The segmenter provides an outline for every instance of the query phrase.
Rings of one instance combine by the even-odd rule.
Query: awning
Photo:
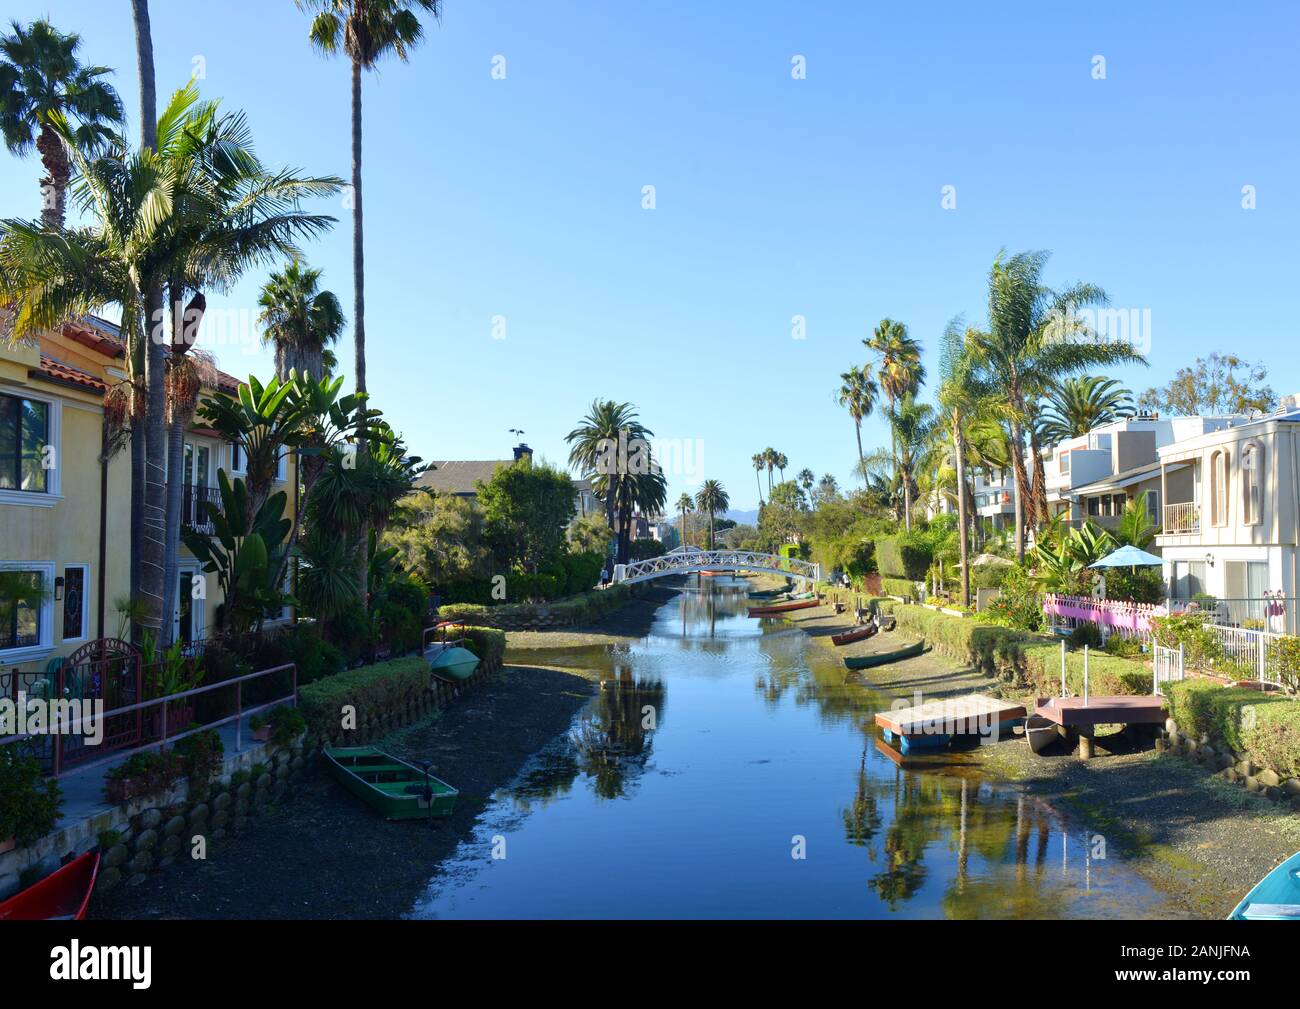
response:
[[[1138,483],[1159,477],[1161,468],[1159,462],[1121,472],[1100,480],[1074,488],[1072,493],[1082,496],[1124,489]],[[1166,465],[1166,471],[1170,472],[1187,467],[1187,462]]]

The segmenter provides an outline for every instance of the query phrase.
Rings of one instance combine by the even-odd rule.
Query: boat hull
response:
[[[773,615],[817,606],[818,602],[814,599],[785,603],[769,606],[748,608],[748,616],[752,617],[759,616]]]
[[[1033,714],[1026,719],[1025,726],[1025,733],[1032,751],[1037,755],[1061,737],[1057,725],[1049,719],[1041,715]]]
[[[425,818],[451,815],[459,791],[432,775],[426,778],[431,795],[425,796],[426,775],[420,768],[374,747],[327,747],[324,752],[332,774],[343,786],[386,818],[392,820]]]
[[[467,649],[459,646],[452,646],[426,652],[426,657],[432,673],[446,679],[462,681],[472,676],[479,663],[479,658]]]
[[[82,855],[63,866],[55,872],[0,904],[0,920],[83,920],[95,884],[100,863],[100,852],[94,851]]]
[[[832,643],[836,646],[840,646],[869,638],[877,633],[879,629],[874,623],[869,623],[851,631],[831,636]]]
[[[1246,895],[1229,916],[1229,920],[1283,920],[1300,921],[1300,853],[1296,853],[1272,870]]]
[[[847,668],[854,670],[868,669],[919,656],[927,651],[926,642],[922,639],[914,644],[895,650],[863,656],[845,658],[844,663]]]

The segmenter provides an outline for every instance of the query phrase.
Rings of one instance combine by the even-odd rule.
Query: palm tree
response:
[[[885,317],[874,329],[872,336],[863,341],[864,345],[878,355],[877,372],[880,386],[886,394],[888,406],[886,416],[890,419],[892,433],[896,405],[904,396],[917,393],[925,377],[925,370],[920,361],[921,345],[909,335],[905,324]],[[910,506],[905,506],[905,519],[907,530],[911,528]],[[899,466],[896,459],[895,470]]]
[[[277,374],[283,382],[291,371],[307,372],[318,380],[322,378],[325,348],[339,337],[345,327],[345,319],[338,299],[332,292],[319,290],[319,282],[322,271],[304,267],[300,261],[294,259],[281,272],[272,272],[261,293],[259,322],[264,326],[263,342],[274,344]]]
[[[811,491],[816,479],[814,474],[809,468],[804,468],[798,474],[796,479],[799,485],[811,501]]]
[[[635,407],[628,403],[595,400],[580,425],[565,437],[570,446],[569,465],[592,482],[594,493],[604,502],[608,527],[622,539],[622,529],[618,520],[620,502],[637,495],[621,493],[620,484],[631,475],[632,452],[636,452],[643,463],[637,468],[648,469],[648,440],[654,434],[640,422]]]
[[[784,483],[784,470],[789,463],[786,454],[777,452],[774,461],[775,467],[780,473],[782,483]]]
[[[1036,403],[1048,382],[1094,367],[1146,362],[1128,342],[1101,340],[1077,314],[1077,309],[1107,303],[1106,293],[1095,285],[1080,282],[1056,292],[1044,284],[1041,277],[1051,254],[1044,251],[1018,253],[1007,258],[1002,249],[989,272],[989,331],[969,331],[982,363],[1005,398],[1011,431],[1012,458],[1016,484],[1016,558],[1023,561],[1026,524],[1040,525],[1047,517],[1045,477],[1037,430],[1031,423]],[[1024,436],[1028,429],[1036,474],[1032,494],[1026,467]]]
[[[910,532],[912,503],[916,486],[916,475],[921,457],[930,443],[937,423],[934,408],[928,404],[917,401],[912,393],[906,393],[896,406],[892,418],[892,428],[896,462],[903,493],[905,526]]]
[[[721,483],[716,480],[705,480],[696,496],[696,504],[699,510],[708,514],[709,518],[709,550],[714,549],[714,522],[716,514],[727,511],[729,504],[729,496]]]
[[[101,78],[113,72],[105,66],[84,66],[77,57],[82,41],[79,34],[62,34],[46,20],[38,20],[25,28],[13,21],[11,34],[0,37],[0,133],[10,153],[22,158],[34,147],[39,152],[46,176],[41,180],[43,226],[54,231],[64,227],[66,199],[72,165],[61,134],[52,127],[57,118],[71,123],[70,135],[81,150],[92,155],[119,139],[115,131],[125,120],[122,104],[114,88]]]
[[[680,496],[677,503],[677,509],[681,516],[681,542],[684,547],[687,543],[687,515],[693,511],[694,503],[692,498],[689,493],[683,492]]]
[[[618,539],[616,563],[627,564],[630,558],[631,536],[633,514],[638,511],[644,516],[661,513],[666,503],[667,483],[661,471],[652,462],[648,472],[635,471],[624,473],[617,485],[618,513]]]
[[[753,455],[751,459],[752,464],[756,472],[756,482],[758,486],[759,494],[759,505],[761,509],[764,503],[763,498],[763,492],[761,478],[761,473],[766,465],[766,457],[765,453],[761,452]]]
[[[1039,431],[1040,436],[1048,445],[1085,434],[1096,426],[1134,415],[1133,393],[1116,380],[1098,376],[1083,375],[1049,383],[1047,390],[1047,401]]]
[[[865,458],[862,447],[861,426],[863,419],[871,413],[875,406],[879,390],[869,371],[864,367],[854,366],[841,375],[842,384],[838,396],[839,405],[847,408],[855,424],[855,431],[859,460],[859,471],[865,474]]]
[[[773,472],[777,467],[777,462],[780,457],[780,453],[772,447],[767,447],[762,453],[768,477],[768,493],[770,498],[772,490],[772,476]]]

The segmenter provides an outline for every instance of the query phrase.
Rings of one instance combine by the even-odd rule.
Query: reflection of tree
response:
[[[615,798],[625,794],[631,779],[643,770],[650,754],[653,734],[664,718],[666,691],[661,680],[635,679],[629,665],[618,665],[614,676],[602,682],[591,716],[579,723],[570,736],[578,767],[593,780],[596,793],[603,798]]]
[[[544,805],[555,797],[569,792],[580,770],[577,759],[569,748],[560,746],[550,746],[539,755],[538,759],[527,766],[511,790],[511,794],[517,804],[526,811],[536,803]]]
[[[863,846],[872,840],[879,829],[882,822],[877,799],[873,792],[873,782],[866,769],[866,752],[864,749],[859,768],[856,792],[851,806],[842,813],[846,836],[849,843],[856,846]]]

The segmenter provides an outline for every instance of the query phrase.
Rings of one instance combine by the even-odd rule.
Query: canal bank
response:
[[[985,772],[1086,819],[1108,842],[1122,848],[1140,873],[1198,917],[1224,917],[1253,885],[1280,861],[1300,850],[1300,816],[1267,799],[1224,783],[1208,767],[1146,747],[1135,748],[1119,733],[1098,738],[1101,755],[1085,763],[1063,749],[1036,756],[1022,737],[974,749],[962,755]],[[922,656],[867,670],[861,680],[875,692],[912,703],[918,693],[926,700],[978,693],[999,697],[1018,696],[1004,683],[932,651]],[[866,641],[836,649],[829,638],[853,625],[853,617],[825,606],[787,614],[787,621],[840,658],[883,650],[882,643]]]

